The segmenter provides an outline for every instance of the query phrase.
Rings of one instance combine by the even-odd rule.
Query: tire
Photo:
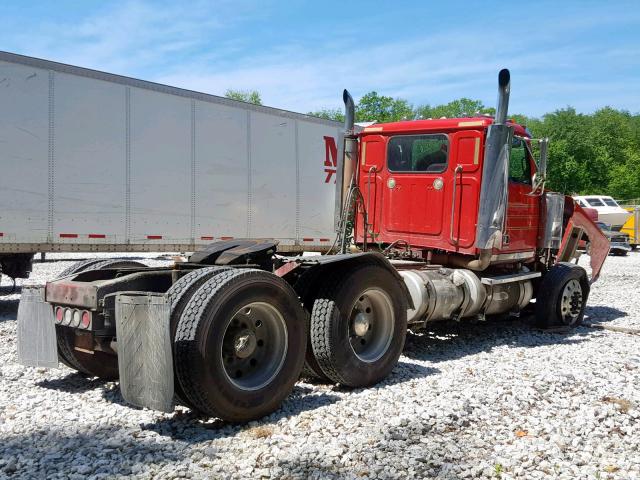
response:
[[[68,367],[88,376],[95,376],[107,380],[113,380],[119,378],[117,356],[97,351],[92,354],[81,352],[75,349],[75,331],[69,327],[56,326],[56,338],[59,360]],[[143,263],[124,259],[97,260],[93,259],[77,263],[64,270],[59,276],[62,277],[83,271],[122,267],[146,267]]]
[[[78,262],[77,262],[69,266],[60,273],[57,278],[61,278],[86,270],[92,265],[101,262],[101,259],[90,259]],[[58,347],[58,357],[61,362],[68,367],[86,375],[91,375],[82,368],[81,365],[66,357],[64,352],[68,350],[69,348],[64,342],[62,343],[57,339]],[[57,331],[63,327],[56,326]],[[58,332],[56,338],[58,338],[60,334]]]
[[[335,382],[349,387],[363,387],[370,386],[384,379],[396,365],[403,348],[407,329],[407,304],[404,292],[395,276],[387,270],[377,265],[365,265],[350,271],[344,271],[341,280],[337,282],[327,282],[314,303],[311,320],[311,343],[316,361],[326,376]]]
[[[535,310],[535,317],[537,325],[542,328],[565,326],[573,328],[579,326],[582,322],[590,288],[586,272],[582,267],[566,262],[562,262],[553,266],[541,280],[537,294]]]
[[[73,264],[65,269],[59,274],[57,278],[60,278],[87,270],[89,270],[92,265],[103,262],[103,259],[90,259],[78,262]]]
[[[290,393],[300,374],[304,360],[307,332],[304,311],[295,292],[285,281],[271,273],[254,269],[231,269],[219,273],[205,282],[192,296],[181,315],[175,337],[175,362],[178,381],[189,402],[201,413],[232,422],[244,422],[262,417],[276,410]]]
[[[138,261],[129,260],[122,258],[118,259],[110,259],[98,262],[92,265],[84,271],[89,270],[101,270],[119,268],[146,267],[148,266]]]
[[[96,351],[92,354],[75,350],[75,330],[68,327],[56,326],[56,336],[59,356],[63,359],[63,363],[82,374],[93,377],[98,377],[105,380],[114,380],[118,378],[118,367],[117,356],[108,354],[104,352]]]
[[[319,366],[313,354],[310,335],[307,339],[307,346],[305,356],[305,361],[301,373],[301,378],[317,383],[323,383],[328,384],[333,382],[324,373]],[[303,275],[294,286],[295,291],[298,292],[303,301],[308,329],[310,329],[310,321],[311,313],[315,299],[314,293],[311,289],[317,279],[315,272],[312,274]],[[332,277],[336,276],[334,271]],[[336,281],[340,278],[333,279]]]
[[[215,275],[221,272],[229,269],[229,267],[208,267],[195,270],[188,273],[175,282],[166,293],[167,300],[170,308],[170,337],[174,354],[174,392],[177,402],[194,410],[193,404],[191,405],[182,389],[175,373],[177,369],[175,362],[175,334],[179,320],[189,300],[195,291],[205,282]]]

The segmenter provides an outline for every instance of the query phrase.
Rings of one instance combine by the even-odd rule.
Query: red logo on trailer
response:
[[[325,153],[324,170],[326,174],[325,183],[329,183],[337,170],[337,148],[336,143],[334,137],[324,136],[325,146]],[[333,183],[337,180],[334,178]]]

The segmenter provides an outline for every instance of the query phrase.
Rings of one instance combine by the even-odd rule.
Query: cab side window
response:
[[[440,173],[446,171],[448,160],[448,152],[449,148],[447,135],[441,134],[436,134],[432,135],[401,135],[392,137],[389,141],[387,154],[388,164],[388,170],[392,172],[407,172]]]
[[[527,184],[531,185],[531,171],[527,146],[521,138],[514,137],[513,139],[509,163],[509,180],[515,182]]]

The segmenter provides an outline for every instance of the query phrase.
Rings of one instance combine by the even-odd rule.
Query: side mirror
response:
[[[539,144],[540,152],[540,156],[538,168],[537,177],[542,180],[546,179],[547,161],[547,157],[549,138],[541,138]]]
[[[532,191],[527,195],[534,196],[538,196],[544,194],[544,187],[546,180],[547,158],[548,147],[549,139],[545,137],[539,140],[540,156],[537,171],[534,175],[532,181]]]

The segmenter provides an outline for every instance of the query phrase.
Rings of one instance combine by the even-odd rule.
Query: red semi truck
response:
[[[352,387],[367,387],[385,378],[397,364],[408,329],[416,330],[438,320],[476,318],[531,310],[540,326],[578,326],[582,320],[591,282],[596,281],[609,249],[607,239],[572,198],[545,190],[546,140],[540,140],[540,162],[534,160],[531,137],[524,127],[507,120],[510,72],[503,69],[498,76],[499,94],[495,118],[482,117],[407,121],[369,126],[358,132],[354,130],[354,104],[348,92],[344,93],[346,113],[343,155],[337,165],[335,214],[337,237],[330,253],[316,256],[277,256],[275,241],[252,239],[215,242],[169,268],[151,268],[128,260],[90,261],[78,264],[40,290],[25,290],[19,313],[19,357],[25,365],[55,365],[58,360],[86,375],[120,379],[123,395],[130,403],[170,411],[176,401],[204,414],[238,422],[258,418],[278,408],[301,374]],[[586,235],[591,243],[591,276],[574,262],[578,241]]]

